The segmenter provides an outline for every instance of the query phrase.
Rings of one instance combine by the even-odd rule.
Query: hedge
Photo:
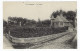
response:
[[[47,35],[60,33],[66,31],[66,28],[65,27],[61,28],[57,28],[45,27],[41,27],[29,28],[30,27],[26,28],[22,27],[24,28],[16,28],[10,31],[11,32],[10,35],[14,37],[23,38],[36,37],[38,37]]]

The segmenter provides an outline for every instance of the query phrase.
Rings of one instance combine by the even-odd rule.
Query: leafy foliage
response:
[[[58,15],[63,14],[61,15],[66,16],[67,19],[69,20],[73,20],[73,22],[76,16],[76,12],[74,11],[68,11],[66,12],[62,10],[58,10],[60,11],[56,10],[58,11],[52,13],[52,17],[53,15],[55,19],[57,16]]]
[[[7,25],[7,23],[4,19],[3,21],[3,26],[6,27]]]

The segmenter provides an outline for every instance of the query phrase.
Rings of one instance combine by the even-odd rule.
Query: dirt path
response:
[[[36,45],[38,46],[33,48],[40,49],[73,49],[72,45],[68,43],[70,42],[67,42],[72,39],[75,35],[75,33],[73,32],[69,33],[68,34],[61,37],[57,39],[53,40],[50,41],[42,44]]]

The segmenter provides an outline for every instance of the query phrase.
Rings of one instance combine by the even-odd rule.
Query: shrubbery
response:
[[[22,27],[24,28],[18,28],[11,30],[11,36],[15,37],[22,38],[34,37],[38,37],[47,35],[54,34],[66,31],[66,28],[58,28],[54,29],[56,28],[46,27],[40,27],[30,28],[26,28]]]

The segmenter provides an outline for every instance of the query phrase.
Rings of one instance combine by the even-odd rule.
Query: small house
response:
[[[72,27],[73,27],[70,22],[70,21],[67,20],[66,17],[63,16],[62,13],[59,15],[58,14],[56,18],[53,16],[51,16],[51,27],[56,28],[67,27],[67,29],[72,31],[73,30]]]

